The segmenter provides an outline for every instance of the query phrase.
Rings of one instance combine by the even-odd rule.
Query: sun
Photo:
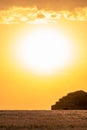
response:
[[[55,71],[59,71],[70,64],[70,60],[72,56],[72,53],[69,38],[64,35],[59,31],[55,29],[51,28],[47,28],[41,27],[42,28],[38,28],[32,31],[31,33],[27,31],[23,33],[21,37],[20,35],[19,37],[16,42],[18,42],[17,43],[14,48],[14,52],[16,60],[21,66],[27,70],[30,70],[35,73],[40,74],[51,74],[57,72]]]

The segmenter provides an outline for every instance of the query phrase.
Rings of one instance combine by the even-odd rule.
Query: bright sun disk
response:
[[[53,73],[62,69],[70,64],[70,60],[72,57],[72,51],[69,39],[64,35],[60,32],[56,31],[55,29],[47,28],[38,28],[31,33],[27,31],[20,37],[17,40],[17,44],[15,45],[14,52],[15,58],[18,63],[27,70],[29,69],[30,70],[35,73],[42,74],[49,74]]]

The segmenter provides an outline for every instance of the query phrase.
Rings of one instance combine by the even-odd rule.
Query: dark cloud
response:
[[[1,0],[0,3],[0,9],[4,9],[9,8],[15,6],[29,7],[36,6],[40,9],[44,8],[46,9],[50,9],[54,10],[52,9],[56,10],[67,9],[71,10],[79,7],[87,7],[87,0]]]

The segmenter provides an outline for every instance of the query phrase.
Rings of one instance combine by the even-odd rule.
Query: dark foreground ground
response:
[[[0,111],[0,130],[87,130],[87,111],[85,110],[64,110],[52,111],[48,110],[50,111]]]

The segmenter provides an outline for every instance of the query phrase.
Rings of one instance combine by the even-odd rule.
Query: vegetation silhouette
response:
[[[60,99],[59,98],[59,102],[58,100],[54,105],[51,106],[51,110],[56,110],[60,109],[67,110],[87,110],[87,92],[85,92],[81,90],[77,91],[76,91],[68,94]]]

